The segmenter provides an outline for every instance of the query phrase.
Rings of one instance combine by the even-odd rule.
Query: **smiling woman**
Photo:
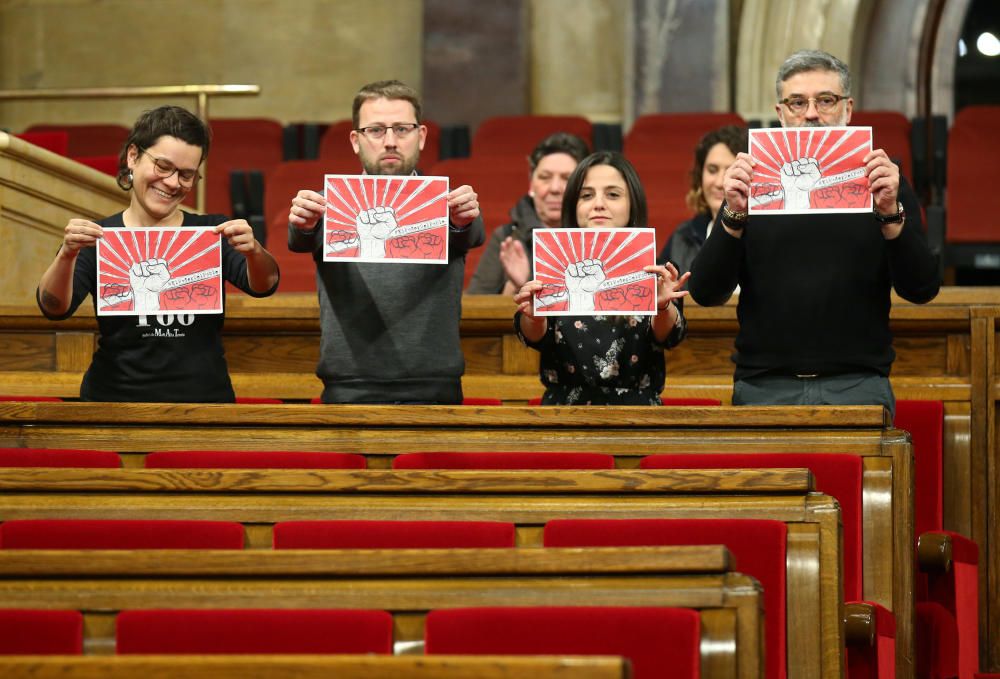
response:
[[[81,386],[80,399],[99,401],[187,402],[233,402],[235,398],[223,352],[221,339],[224,280],[253,296],[264,297],[276,291],[279,275],[274,258],[254,239],[249,223],[219,215],[198,215],[181,211],[180,205],[200,179],[199,168],[210,148],[210,134],[206,125],[189,111],[175,106],[165,106],[144,113],[133,126],[119,156],[118,185],[130,195],[130,204],[124,211],[96,222],[72,218],[65,228],[63,241],[55,258],[40,280],[36,297],[43,314],[54,321],[71,316],[88,295],[92,295],[100,331],[99,345]],[[98,257],[97,243],[105,243],[106,251]]]

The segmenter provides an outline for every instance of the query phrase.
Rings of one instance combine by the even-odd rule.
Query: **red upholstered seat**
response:
[[[623,138],[623,152],[628,157],[654,153],[669,154],[672,149],[679,149],[679,155],[686,155],[688,167],[693,163],[694,149],[701,137],[708,132],[726,125],[746,126],[746,122],[739,114],[728,112],[698,112],[696,113],[662,113],[642,115],[637,118]]]
[[[968,106],[958,111],[949,132],[947,154],[947,187],[946,200],[947,216],[946,239],[947,243],[983,243],[996,244],[999,240],[993,219],[983,219],[981,209],[981,186],[994,186],[1000,178],[1000,171],[994,163],[983,163],[981,159],[995,157],[1000,150],[1000,126],[996,122],[1000,117],[1000,106]]]
[[[237,396],[235,400],[236,404],[282,404],[283,400],[278,398],[264,397],[255,397]]]
[[[212,141],[206,165],[206,212],[216,214],[232,215],[232,206],[230,190],[230,172],[235,171],[245,171],[256,170],[265,172],[283,160],[283,127],[278,121],[264,118],[216,118],[209,121],[212,134]],[[292,196],[287,197],[290,205]]]
[[[722,402],[718,399],[693,397],[689,398],[665,398],[661,397],[661,403],[665,406],[721,406]]]
[[[0,401],[9,402],[15,402],[19,401],[28,402],[60,402],[64,399],[54,396],[34,396],[0,395]]]
[[[479,397],[464,397],[463,400],[462,405],[473,406],[498,406],[502,405],[502,400],[497,398]]]
[[[477,608],[433,610],[426,618],[425,649],[428,654],[619,655],[631,660],[634,679],[650,679],[654,677],[670,677],[674,679],[695,679],[700,677],[700,615],[696,610],[671,608],[617,607],[525,607],[521,608]]]
[[[596,453],[528,452],[505,452],[491,453],[469,452],[416,452],[397,455],[393,461],[393,469],[477,469],[482,470],[519,469],[614,469],[614,456]]]
[[[68,467],[91,468],[117,468],[121,466],[121,462],[117,453],[109,451],[78,449],[1,448],[0,449],[0,467]]]
[[[786,677],[786,551],[787,527],[782,521],[734,519],[642,519],[608,520],[569,519],[549,521],[545,526],[543,541],[546,547],[692,545],[725,544],[735,557],[738,571],[755,577],[763,586],[766,612],[765,629],[767,668],[767,677],[780,678]]]
[[[0,609],[0,655],[82,654],[83,616],[77,611],[53,610]]]
[[[723,468],[809,468],[814,476],[817,490],[837,499],[840,505],[843,530],[843,572],[844,596],[847,601],[863,601],[862,547],[863,543],[862,520],[862,462],[859,456],[843,454],[799,453],[780,454],[755,453],[751,454],[720,454],[654,455],[641,459],[640,469]],[[892,613],[876,604],[872,604],[881,623],[875,644],[863,658],[860,649],[848,653],[855,665],[875,668],[881,673],[891,663],[894,668],[894,627],[883,620]],[[849,674],[850,679],[859,679],[861,675]],[[887,678],[895,675],[880,674],[876,676]],[[888,630],[892,630],[892,636],[888,636]]]
[[[64,130],[54,130],[49,131],[25,132],[14,136],[34,145],[60,155],[67,156],[69,147],[69,133]]]
[[[147,454],[144,465],[148,468],[207,468],[222,469],[231,468],[254,469],[364,469],[367,465],[363,455],[349,453],[282,451],[158,451]]]
[[[113,155],[85,156],[73,157],[72,159],[77,162],[109,175],[113,177],[117,177],[119,166],[119,159],[117,154]]]
[[[81,124],[43,124],[33,125],[26,129],[25,133],[50,132],[63,132],[68,134],[68,143],[67,154],[72,157],[110,155],[119,155],[128,136],[129,128],[121,125],[113,124],[79,123]]]
[[[860,110],[853,110],[850,123],[853,126],[872,126],[873,149],[883,148],[889,157],[899,164],[901,173],[913,185],[911,138],[911,122],[905,115],[897,111],[879,110],[866,111]]]
[[[384,611],[360,610],[140,610],[124,611],[117,616],[117,654],[295,654],[368,653],[387,654],[392,652],[392,616]]]
[[[498,157],[515,157],[524,161],[538,143],[548,136],[557,132],[565,132],[577,135],[585,141],[589,147],[592,143],[592,126],[589,120],[580,116],[536,115],[517,115],[513,116],[498,116],[485,119],[478,126],[472,139],[470,157],[475,158]]]
[[[274,525],[274,549],[378,549],[431,548],[506,548],[515,546],[515,527],[513,523],[480,521],[367,521],[344,520],[340,521],[299,521],[279,522]]]
[[[849,679],[895,679],[897,675],[895,671],[895,618],[889,610],[877,604],[871,604],[871,611],[874,617],[874,628],[875,638],[870,649],[847,648],[845,657],[846,675]]]
[[[916,632],[918,677],[935,679],[957,676],[970,679],[979,666],[978,621],[978,547],[976,543],[956,533],[943,531],[943,484],[942,477],[944,410],[941,401],[898,400],[894,425],[910,433],[915,457],[915,532],[918,542],[937,536],[946,538],[952,547],[952,561],[950,569],[940,573],[917,572],[915,581],[917,624]]]
[[[661,397],[661,402],[663,406],[721,406],[722,402],[718,399],[693,397],[691,398],[667,398]],[[528,406],[540,406],[542,402],[542,397],[537,397],[528,400]]]
[[[0,548],[7,549],[242,549],[244,545],[243,525],[236,522],[181,520],[69,520],[11,520],[0,523]]]

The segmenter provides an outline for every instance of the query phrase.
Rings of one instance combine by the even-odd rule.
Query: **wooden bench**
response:
[[[273,523],[284,520],[364,519],[369,520],[487,520],[515,522],[518,546],[540,546],[542,528],[548,520],[567,518],[761,518],[784,521],[788,529],[786,564],[787,627],[790,676],[840,676],[842,601],[839,512],[834,499],[812,492],[813,482],[808,470],[620,470],[592,471],[312,470],[0,469],[0,520],[34,518],[140,519],[163,518],[234,520],[245,524],[249,549],[270,549]]]
[[[864,468],[864,596],[896,613],[898,664],[905,669],[913,664],[913,537],[912,448],[905,433],[890,428],[883,409],[875,407],[709,408],[572,408],[400,406],[210,405],[176,404],[0,403],[0,445],[40,447],[88,447],[141,453],[158,449],[240,448],[358,452],[366,455],[370,467],[387,468],[394,454],[419,450],[528,450],[605,452],[615,454],[619,468],[635,467],[643,455],[668,452],[828,452],[861,456]]]
[[[762,677],[762,594],[755,580],[732,571],[731,556],[723,546],[589,549],[268,551],[48,551],[12,550],[0,553],[0,606],[12,608],[70,608],[85,612],[85,648],[93,653],[110,652],[113,647],[115,613],[124,610],[158,608],[358,608],[386,610],[393,614],[396,644],[418,649],[423,638],[423,617],[432,609],[474,606],[676,606],[699,609],[702,619],[702,672],[705,677]]]
[[[181,656],[57,657],[35,656],[0,656],[0,675],[8,679],[133,679],[140,676],[146,679],[165,679],[183,676],[188,679],[286,679],[291,676],[300,679],[373,679],[390,676],[399,679],[507,679],[530,676],[534,679],[629,679],[628,663],[621,658],[595,656],[559,657],[531,656],[319,656]]]

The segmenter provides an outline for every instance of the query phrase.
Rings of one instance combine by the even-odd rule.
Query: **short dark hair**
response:
[[[564,153],[574,158],[578,164],[591,152],[585,141],[576,135],[564,132],[556,132],[543,139],[532,151],[528,158],[530,169],[532,174],[541,160],[545,156],[557,153]]]
[[[624,178],[630,199],[630,216],[627,228],[648,227],[648,212],[645,194],[638,175],[633,166],[621,153],[613,151],[601,151],[590,154],[580,162],[568,180],[562,206],[562,228],[579,228],[576,206],[588,171],[593,167],[599,165],[608,165],[618,170]]]
[[[415,89],[398,80],[383,80],[370,83],[362,86],[355,96],[352,105],[352,124],[356,130],[359,126],[359,113],[361,107],[366,101],[383,98],[390,100],[404,100],[409,102],[413,107],[417,124],[422,122],[422,107],[420,97]],[[386,121],[390,122],[401,122],[399,121]]]
[[[724,144],[734,156],[741,152],[746,152],[748,145],[748,133],[747,128],[735,125],[727,125],[708,132],[699,141],[695,148],[694,155],[694,163],[690,172],[690,188],[686,196],[686,205],[696,213],[706,213],[710,210],[702,190],[702,176],[708,152],[716,145],[720,143]]]
[[[119,155],[119,165],[116,181],[123,190],[131,190],[132,183],[127,162],[129,149],[134,146],[141,150],[145,150],[156,144],[161,137],[170,135],[202,150],[200,163],[208,156],[211,140],[211,132],[207,125],[194,114],[182,107],[167,105],[143,112],[136,121],[131,129]]]
[[[815,71],[824,71],[833,72],[839,75],[844,96],[849,96],[851,91],[851,77],[850,72],[846,64],[836,57],[826,52],[818,50],[801,50],[789,55],[779,68],[776,80],[776,95],[779,102],[782,98],[782,84],[789,78],[799,73]]]

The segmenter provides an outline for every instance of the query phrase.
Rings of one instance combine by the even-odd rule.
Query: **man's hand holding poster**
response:
[[[105,229],[103,238],[97,240],[97,315],[151,315],[165,311],[193,314],[222,313],[221,238],[214,230],[202,228],[152,228]]]
[[[870,127],[797,127],[785,128],[751,129],[749,133],[749,153],[756,163],[750,188],[749,213],[798,214],[814,212],[871,212],[872,204],[863,159],[872,149],[872,132]]]
[[[534,312],[540,316],[582,315],[656,315],[656,277],[642,269],[655,264],[655,233],[653,229],[605,229],[595,228],[553,229],[545,228],[532,231],[535,279],[543,283],[545,288],[535,296]]]
[[[447,264],[448,260],[448,203],[449,182],[448,177],[364,175],[326,175],[324,190],[327,207],[324,220],[323,247],[323,261],[398,262]]]

